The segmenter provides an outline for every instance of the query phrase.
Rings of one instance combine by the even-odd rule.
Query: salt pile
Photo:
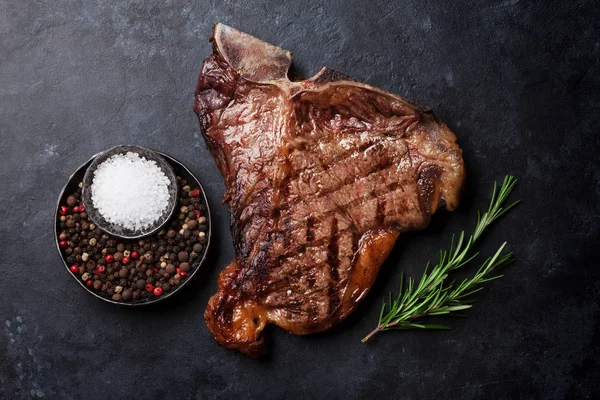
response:
[[[122,227],[135,230],[147,228],[157,221],[163,214],[167,208],[169,201],[169,195],[168,186],[170,182],[168,178],[155,161],[149,160],[132,151],[125,154],[119,154],[112,156],[100,164],[94,173],[91,188],[91,200],[100,213],[108,222],[116,224]]]

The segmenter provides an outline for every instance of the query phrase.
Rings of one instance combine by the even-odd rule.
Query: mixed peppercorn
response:
[[[131,240],[121,239],[110,235],[96,227],[88,218],[81,200],[81,182],[75,192],[66,198],[66,204],[60,206],[58,212],[59,246],[71,272],[84,282],[87,287],[101,296],[120,302],[139,302],[159,297],[173,290],[187,278],[206,250],[208,225],[206,214],[206,206],[198,188],[191,188],[183,178],[177,177],[180,195],[176,211],[171,219],[162,230],[141,240]]]

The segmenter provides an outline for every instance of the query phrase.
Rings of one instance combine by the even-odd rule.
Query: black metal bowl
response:
[[[58,212],[61,205],[66,203],[66,198],[72,193],[76,191],[79,183],[83,181],[84,174],[91,164],[102,152],[95,155],[77,169],[70,177],[67,183],[63,188],[59,196],[56,208],[54,224],[56,247],[67,271],[79,285],[89,293],[99,299],[113,304],[131,307],[139,307],[159,303],[173,296],[189,283],[198,272],[204,263],[208,253],[211,241],[212,224],[210,211],[203,186],[193,174],[181,163],[175,159],[161,152],[155,152],[166,160],[173,169],[174,173],[190,182],[194,182],[200,190],[202,200],[206,210],[207,227],[206,234],[207,240],[202,253],[191,265],[189,276],[180,285],[176,286],[169,292],[164,294],[159,297],[140,300],[134,300],[127,302],[118,302],[106,297],[101,296],[93,290],[87,287],[81,279],[70,271],[69,266],[59,245],[60,225],[60,217]]]
[[[82,199],[89,219],[97,226],[111,235],[126,239],[138,239],[151,234],[160,230],[171,217],[175,208],[177,202],[178,186],[173,168],[161,155],[154,151],[143,147],[130,145],[120,145],[107,150],[97,155],[86,170],[83,178]],[[167,207],[159,219],[149,226],[135,230],[112,223],[106,220],[95,206],[92,200],[92,184],[95,172],[99,165],[111,157],[118,154],[124,154],[130,152],[136,153],[140,156],[156,162],[158,167],[164,172],[170,182],[168,186],[169,200]]]

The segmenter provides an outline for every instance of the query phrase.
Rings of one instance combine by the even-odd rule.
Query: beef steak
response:
[[[195,108],[205,140],[225,180],[227,190],[224,199],[230,205],[231,229],[236,257],[219,275],[217,293],[211,298],[205,312],[206,325],[221,345],[258,357],[266,348],[261,332],[267,324],[275,324],[294,334],[307,334],[326,330],[349,315],[368,291],[400,232],[425,228],[436,209],[443,205],[450,211],[457,206],[459,192],[465,176],[462,154],[454,134],[428,110],[422,109],[400,97],[351,79],[327,68],[307,80],[291,81],[287,75],[291,62],[291,53],[222,24],[216,24],[213,32],[214,52],[204,62],[195,93]]]

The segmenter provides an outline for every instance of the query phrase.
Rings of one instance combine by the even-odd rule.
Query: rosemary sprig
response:
[[[502,275],[489,276],[496,270],[514,261],[512,253],[502,254],[507,242],[503,243],[493,256],[486,259],[474,276],[463,280],[458,284],[454,281],[446,283],[449,273],[463,266],[474,259],[479,253],[473,251],[474,245],[489,225],[517,204],[519,200],[504,208],[503,205],[517,181],[513,176],[506,176],[499,190],[495,182],[489,209],[485,213],[478,212],[477,224],[473,233],[466,241],[464,231],[459,234],[456,244],[454,234],[448,251],[440,251],[439,261],[428,274],[430,263],[426,265],[423,275],[419,281],[410,278],[405,286],[402,275],[398,295],[394,300],[390,292],[388,303],[384,301],[380,312],[378,326],[361,341],[365,342],[377,333],[393,329],[450,329],[446,325],[423,324],[415,321],[426,316],[443,315],[456,315],[456,312],[470,308],[475,301],[468,297],[481,290],[484,283],[501,277]]]

